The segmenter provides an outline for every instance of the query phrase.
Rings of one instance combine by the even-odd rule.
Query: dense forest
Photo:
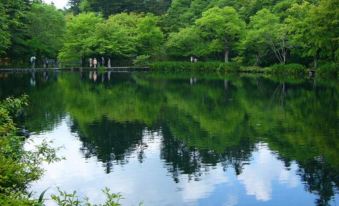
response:
[[[277,64],[298,63],[310,68],[329,63],[337,65],[339,58],[339,0],[243,0],[239,1],[231,0],[150,0],[146,1],[128,0],[117,1],[103,0],[70,0],[67,8],[60,10],[39,0],[1,0],[0,5],[0,65],[6,64],[28,64],[30,56],[35,55],[39,61],[45,58],[52,58],[64,63],[85,64],[89,57],[110,57],[114,62],[139,59],[160,60],[182,60],[189,61],[190,57],[194,57],[201,61],[216,61],[233,62],[245,65],[267,66]]]

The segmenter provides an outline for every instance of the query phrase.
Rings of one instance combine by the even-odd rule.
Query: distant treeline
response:
[[[266,66],[275,64],[298,63],[312,68],[329,62],[338,63],[339,57],[339,0],[274,0],[270,1],[258,0],[159,0],[140,1],[134,0],[111,1],[107,0],[70,0],[68,9],[58,10],[52,5],[48,5],[39,1],[17,0],[5,0],[0,2],[0,53],[3,63],[6,56],[11,61],[26,63],[30,55],[36,55],[38,59],[49,58],[58,58],[60,62],[75,62],[84,64],[89,57],[109,57],[115,60],[188,60],[192,57],[202,60],[231,61],[246,65]]]

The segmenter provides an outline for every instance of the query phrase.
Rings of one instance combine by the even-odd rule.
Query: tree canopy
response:
[[[35,54],[40,58],[44,56],[54,58],[58,57],[60,62],[75,61],[79,63],[90,56],[104,56],[121,60],[132,60],[141,56],[148,56],[152,59],[186,59],[190,56],[195,56],[204,60],[233,61],[247,65],[268,66],[273,64],[298,63],[303,64],[308,67],[316,67],[320,64],[328,62],[339,63],[339,15],[338,0],[310,0],[306,1],[288,0],[279,1],[245,0],[240,1],[228,0],[152,0],[148,1],[126,0],[121,1],[95,0],[70,0],[67,7],[62,11],[40,1],[14,0],[5,0],[0,2],[0,56],[9,58],[16,62],[26,62],[29,56]]]

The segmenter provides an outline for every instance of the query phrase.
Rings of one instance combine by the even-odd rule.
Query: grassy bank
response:
[[[284,65],[278,64],[267,67],[245,66],[235,63],[211,62],[200,62],[194,63],[178,61],[164,61],[162,62],[154,62],[149,65],[151,70],[158,71],[174,72],[191,71],[217,72],[228,72],[251,73],[276,74],[279,75],[309,75],[313,71],[322,76],[338,77],[339,72],[339,68],[338,64],[334,63],[328,63],[320,66],[314,70],[309,69],[304,66],[300,64],[288,64]]]

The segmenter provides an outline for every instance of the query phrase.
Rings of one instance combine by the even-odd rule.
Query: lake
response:
[[[256,76],[252,75],[189,74],[191,73],[173,74],[150,72],[123,73],[105,72],[65,72],[51,71],[46,72],[0,73],[0,98],[28,94],[30,101],[22,125],[32,133],[26,144],[27,149],[44,140],[51,141],[52,147],[60,147],[58,155],[66,159],[49,165],[44,164],[45,174],[40,180],[32,184],[30,188],[37,196],[48,187],[48,194],[57,193],[57,188],[70,192],[76,190],[81,197],[87,197],[98,204],[104,200],[101,190],[107,187],[113,192],[122,194],[122,205],[138,205],[142,202],[145,206],[166,205],[211,205],[215,206],[256,205],[339,205],[339,83],[335,80],[307,79]],[[47,201],[47,205],[53,205],[52,201]]]

